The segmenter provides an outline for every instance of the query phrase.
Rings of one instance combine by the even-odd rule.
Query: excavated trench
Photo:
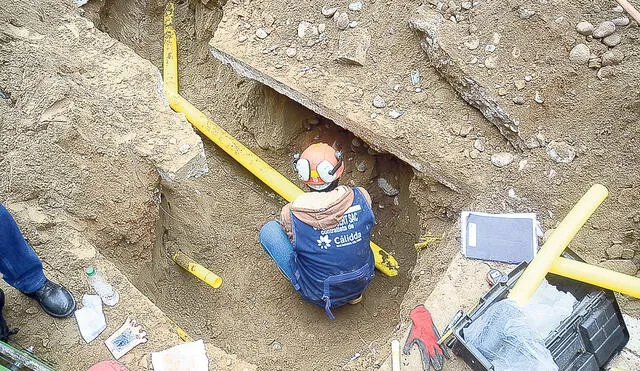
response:
[[[177,3],[175,23],[178,35],[180,87],[182,95],[280,172],[293,179],[290,156],[316,141],[325,141],[346,152],[346,170],[342,184],[363,186],[371,193],[377,222],[372,239],[396,257],[401,267],[398,277],[390,278],[378,273],[360,305],[342,307],[335,311],[336,321],[329,320],[322,309],[311,306],[300,299],[260,247],[257,240],[258,229],[267,221],[277,219],[284,201],[205,137],[203,141],[210,171],[203,177],[178,184],[163,184],[160,223],[157,228],[157,240],[151,263],[137,268],[138,275],[129,279],[168,315],[195,338],[202,338],[264,369],[336,369],[359,357],[369,366],[380,359],[378,350],[398,327],[401,303],[410,283],[417,255],[413,246],[420,234],[420,220],[443,218],[438,215],[420,215],[411,195],[412,168],[391,155],[377,153],[349,132],[261,84],[241,78],[209,56],[206,45],[222,15],[217,3],[211,2],[206,6],[196,1]],[[161,68],[162,42],[162,8],[153,1],[90,1],[85,7],[86,15],[100,28]],[[213,289],[183,271],[167,258],[167,252],[180,248],[225,279],[221,289]],[[399,190],[397,197],[385,194],[375,180],[382,177]],[[442,267],[434,267],[434,271],[443,272],[446,267],[444,258]]]

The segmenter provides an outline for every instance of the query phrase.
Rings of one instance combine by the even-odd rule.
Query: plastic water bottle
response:
[[[101,298],[103,303],[108,306],[115,306],[119,301],[119,295],[117,291],[106,281],[102,275],[98,273],[94,267],[89,267],[85,269],[90,284]]]

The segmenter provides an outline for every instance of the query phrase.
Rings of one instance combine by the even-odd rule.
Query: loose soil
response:
[[[195,12],[184,3],[175,9],[180,51],[179,68],[181,92],[204,112],[208,114],[282,173],[293,179],[290,162],[291,156],[313,142],[324,141],[345,152],[347,170],[342,179],[345,184],[363,186],[371,193],[377,222],[372,239],[396,257],[401,267],[398,278],[388,278],[379,273],[365,295],[362,304],[337,309],[335,321],[330,321],[322,309],[311,306],[300,299],[257,243],[258,230],[266,221],[278,218],[284,201],[263,185],[233,160],[203,137],[210,173],[198,179],[163,187],[161,208],[162,228],[152,262],[140,271],[134,283],[171,317],[176,318],[187,331],[266,369],[338,368],[344,365],[357,353],[364,358],[376,359],[377,345],[384,342],[398,324],[400,303],[408,287],[416,256],[413,244],[419,234],[417,211],[410,198],[409,183],[413,173],[407,165],[388,155],[378,154],[348,132],[264,86],[238,77],[226,67],[211,59],[206,48],[201,51],[194,25],[201,5],[197,3]],[[134,4],[127,2],[107,2],[101,9],[99,26],[160,67],[161,43],[161,11],[152,4]],[[226,281],[220,289],[214,290],[180,270],[166,258],[166,252],[180,248],[220,275]],[[380,175],[401,191],[398,197],[384,195],[374,181]],[[233,86],[233,94],[220,94],[229,87]]]

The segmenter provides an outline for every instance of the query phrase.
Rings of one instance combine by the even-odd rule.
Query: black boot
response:
[[[35,292],[27,294],[26,295],[36,300],[45,312],[51,316],[57,318],[65,318],[70,316],[76,309],[76,301],[68,289],[47,279],[43,286]]]

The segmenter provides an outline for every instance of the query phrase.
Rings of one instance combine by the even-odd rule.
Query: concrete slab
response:
[[[460,192],[470,193],[474,186],[487,181],[491,176],[492,170],[489,161],[472,161],[468,156],[468,140],[459,135],[461,125],[468,123],[474,126],[474,135],[479,134],[498,143],[506,143],[499,133],[474,109],[465,104],[454,92],[430,67],[419,48],[419,41],[406,24],[414,7],[410,1],[367,4],[361,12],[350,12],[348,18],[357,22],[356,29],[340,30],[333,20],[324,17],[315,2],[280,2],[276,4],[262,0],[249,5],[237,2],[228,2],[224,9],[224,17],[210,43],[213,56],[232,67],[240,75],[263,83],[353,132],[376,149],[392,153],[421,172]],[[362,66],[339,62],[347,39],[363,33],[367,35],[362,46],[354,41]],[[385,107],[377,108],[371,103],[377,94],[385,99]],[[264,39],[253,34],[258,28],[270,31]],[[370,36],[369,49],[363,47]],[[306,32],[297,32],[300,25]]]

